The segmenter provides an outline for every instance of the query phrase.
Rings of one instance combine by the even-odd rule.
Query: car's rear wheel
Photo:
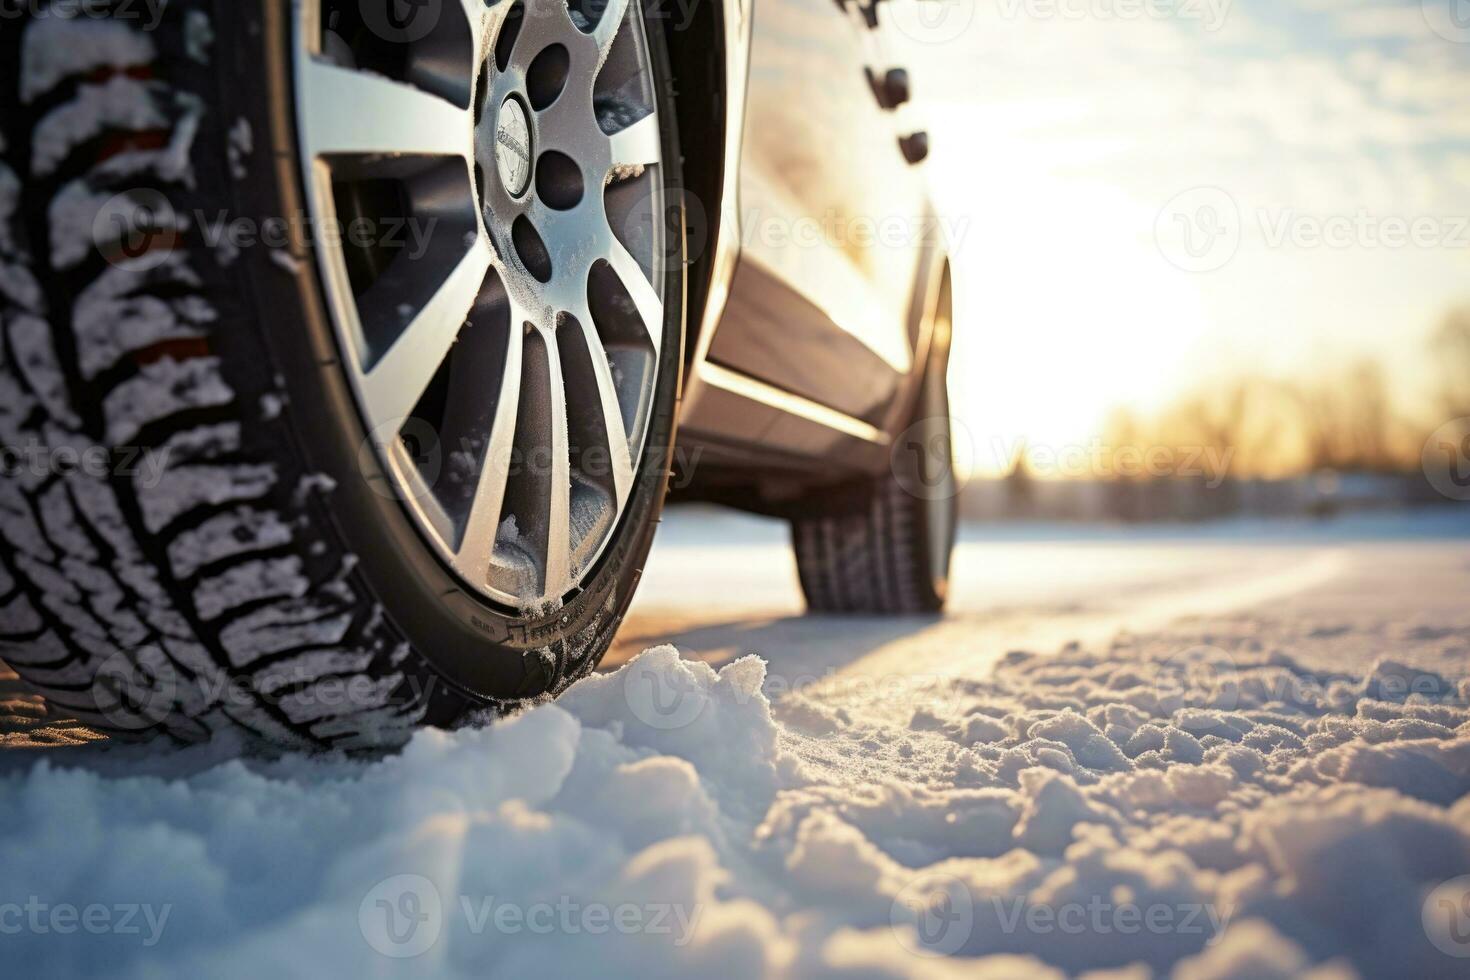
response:
[[[37,446],[43,464],[6,473],[0,529],[11,549],[0,565],[0,656],[59,705],[102,728],[196,738],[230,725],[288,742],[342,745],[399,741],[417,723],[449,723],[476,709],[553,694],[596,665],[630,600],[661,506],[676,409],[683,316],[683,243],[677,213],[678,157],[664,38],[636,0],[555,4],[445,0],[440,4],[175,0],[154,30],[115,5],[112,18],[63,18],[44,4],[1,43],[0,273],[6,325],[0,408],[7,444]],[[96,467],[54,465],[65,448],[95,453]]]
[[[945,605],[957,525],[957,483],[947,383],[951,304],[947,272],[942,281],[938,315],[921,389],[909,425],[893,444],[888,472],[813,498],[792,522],[792,537],[800,583],[809,608],[818,613],[912,615],[938,613]]]

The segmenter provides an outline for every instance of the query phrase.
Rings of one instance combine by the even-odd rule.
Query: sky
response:
[[[1082,443],[1100,433],[1110,412],[1123,405],[1146,413],[1203,384],[1244,370],[1297,378],[1366,357],[1382,362],[1406,410],[1427,410],[1429,368],[1424,343],[1446,311],[1470,293],[1470,0],[894,0],[886,5],[895,62],[911,68],[916,96],[904,123],[931,132],[933,193],[954,234],[957,333],[951,377],[956,418],[985,446],[1017,440],[1058,447]]]

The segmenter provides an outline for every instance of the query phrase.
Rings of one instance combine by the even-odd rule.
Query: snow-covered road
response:
[[[1120,968],[1135,976],[1467,976],[1470,963],[1470,529],[1463,519],[1365,520],[1346,527],[1229,527],[1203,532],[1053,532],[969,537],[958,551],[953,611],[942,620],[803,619],[781,528],[741,518],[674,512],[664,528],[636,607],[604,671],[559,701],[482,730],[423,734],[394,758],[228,761],[229,745],[179,751],[28,748],[37,726],[11,698],[12,749],[0,753],[0,957],[19,975],[247,975],[1028,976]]]

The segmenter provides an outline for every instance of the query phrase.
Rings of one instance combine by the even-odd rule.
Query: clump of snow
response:
[[[200,357],[180,361],[169,356],[142,366],[137,375],[112,390],[104,399],[104,410],[108,421],[107,438],[112,445],[125,445],[143,426],[182,410],[223,405],[233,400],[233,392],[221,378],[218,357]]]
[[[32,147],[32,168],[38,176],[48,176],[73,149],[110,128],[129,130],[165,128],[168,121],[155,104],[145,84],[125,76],[116,76],[101,85],[83,84],[74,99],[49,113],[38,123]]]
[[[219,317],[214,307],[194,291],[170,290],[184,294],[164,298],[150,293],[150,287],[200,287],[197,275],[188,266],[185,254],[171,251],[153,268],[127,268],[112,264],[79,292],[73,311],[73,326],[79,336],[78,364],[85,378],[91,379],[129,353],[168,341],[203,337]],[[62,239],[53,206],[53,249],[58,248]],[[81,251],[74,251],[71,256],[80,260]]]
[[[155,48],[149,35],[120,20],[80,17],[42,16],[27,23],[21,59],[20,93],[22,101],[29,103],[50,90],[67,77],[90,74],[100,68],[119,69],[148,64],[154,60]]]
[[[610,167],[604,182],[606,187],[612,184],[635,179],[643,175],[645,168],[643,164],[627,164],[619,163]]]
[[[615,673],[590,677],[570,689],[558,703],[591,725],[616,731],[626,744],[684,758],[701,771],[717,766],[725,777],[710,789],[731,810],[746,811],[757,817],[765,811],[778,786],[777,729],[761,687],[765,677],[765,664],[756,657],[745,657],[716,672],[705,663],[682,659],[675,647],[665,646],[649,650]]]
[[[293,492],[293,506],[299,507],[304,506],[307,501],[314,496],[328,497],[335,491],[337,484],[335,479],[324,473],[313,473],[302,476]]]
[[[215,41],[215,34],[208,14],[200,10],[189,10],[185,16],[185,49],[190,58],[201,64],[208,64],[210,60],[209,52]]]
[[[506,517],[497,528],[496,539],[497,545],[517,545],[521,540],[516,518],[513,514]]]
[[[1182,962],[1175,972],[1176,980],[1218,980],[1222,978],[1249,976],[1261,980],[1291,980],[1306,973],[1309,961],[1301,948],[1283,937],[1265,921],[1251,920],[1240,924],[1217,946]],[[1325,980],[1330,977],[1351,976],[1351,972],[1337,963],[1313,972],[1312,976]]]
[[[302,271],[303,267],[301,260],[285,250],[273,248],[269,250],[269,258],[272,263],[287,273],[293,276],[299,275]]]
[[[1386,975],[1463,976],[1453,933],[1425,925],[1470,866],[1470,712],[1450,679],[1467,665],[1403,644],[1393,657],[1356,672],[1313,668],[1286,649],[1297,636],[1252,634],[1137,637],[1098,653],[1073,645],[1054,656],[1007,656],[986,679],[956,678],[851,700],[814,690],[769,697],[780,685],[764,661],[748,656],[718,669],[663,646],[574,686],[562,699],[479,729],[418,732],[399,754],[375,759],[228,757],[235,748],[212,744],[167,755],[135,749],[57,757],[8,774],[0,788],[0,902],[143,907],[139,934],[63,935],[33,928],[6,938],[7,961],[18,974],[106,969],[112,975],[354,974],[704,976],[1058,976],[1096,970],[1188,978]],[[282,662],[276,684],[290,686],[292,663]]]
[[[248,178],[248,170],[245,161],[254,152],[254,141],[253,130],[248,119],[240,118],[231,128],[228,136],[227,155],[232,177],[239,182]]]

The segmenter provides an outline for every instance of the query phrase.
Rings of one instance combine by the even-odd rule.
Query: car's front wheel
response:
[[[108,17],[69,16],[42,3],[1,39],[0,289],[5,321],[0,404],[5,443],[33,449],[8,464],[0,496],[0,656],[59,706],[104,729],[199,738],[228,725],[290,743],[341,745],[398,741],[418,723],[448,723],[477,708],[554,694],[598,662],[632,595],[660,509],[674,427],[683,321],[683,242],[677,217],[678,155],[664,38],[636,0],[558,4],[473,0],[401,6],[345,0],[174,0],[148,25],[117,2]]]

